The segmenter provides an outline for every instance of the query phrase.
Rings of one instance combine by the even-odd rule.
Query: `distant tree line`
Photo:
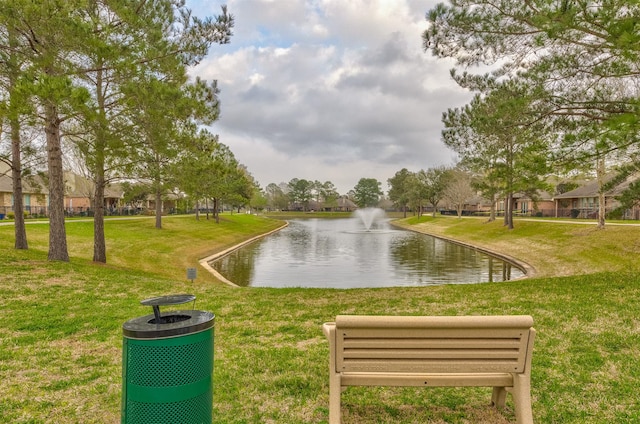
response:
[[[344,195],[339,194],[334,184],[330,180],[325,182],[294,178],[287,183],[269,183],[264,190],[255,193],[250,205],[258,209],[282,210],[293,209],[298,209],[309,212],[311,205],[327,210],[334,210],[340,206],[339,198],[347,198],[359,207],[368,207],[377,206],[382,195],[381,184],[374,178],[361,178],[354,188]]]

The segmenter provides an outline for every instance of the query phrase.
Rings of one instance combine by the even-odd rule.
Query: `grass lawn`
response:
[[[517,220],[511,232],[498,223],[487,224],[483,219],[410,218],[401,222],[414,229],[453,238],[506,254],[532,265],[536,277],[513,282],[409,288],[360,289],[351,290],[234,288],[218,282],[199,267],[196,282],[186,281],[186,267],[197,267],[197,260],[280,225],[279,221],[262,217],[226,214],[220,224],[191,217],[165,217],[162,230],[154,229],[154,219],[111,220],[106,223],[108,265],[92,264],[92,222],[68,222],[67,227],[71,263],[48,262],[47,257],[47,224],[28,224],[29,251],[13,250],[13,226],[0,226],[0,423],[116,423],[120,421],[122,322],[151,312],[138,301],[149,297],[172,293],[194,293],[197,297],[196,308],[215,312],[214,423],[324,423],[328,416],[328,347],[320,326],[341,313],[358,314],[458,315],[469,314],[531,314],[538,332],[533,357],[532,390],[534,417],[537,423],[639,423],[640,415],[637,392],[640,382],[640,233],[640,227],[611,226],[599,231],[593,226]],[[489,407],[491,388],[351,388],[343,394],[344,423],[508,423],[514,420],[509,396],[507,411],[497,412]]]

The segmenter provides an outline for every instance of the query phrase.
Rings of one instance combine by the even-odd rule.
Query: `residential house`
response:
[[[40,176],[31,176],[22,180],[23,202],[25,212],[34,215],[45,215],[49,200],[48,191],[46,185]],[[0,172],[0,214],[4,216],[14,211],[13,182],[10,173]]]
[[[544,191],[539,191],[536,195],[532,196],[522,193],[514,193],[513,197],[514,201],[514,214],[526,216],[553,216],[555,209],[555,205],[552,195]],[[487,199],[478,194],[466,202],[463,209],[463,215],[489,215],[491,208],[491,202]],[[505,199],[501,197],[496,202],[496,215],[504,215],[505,209]],[[441,209],[441,213],[453,215],[456,211],[449,209]]]
[[[354,211],[359,208],[358,207],[348,196],[344,195],[343,196],[339,196],[336,200],[337,201],[337,205],[334,209],[334,211],[346,212],[350,212]]]
[[[465,214],[472,215],[489,215],[491,209],[491,205],[490,201],[479,195],[474,196],[468,200],[464,207],[464,211],[469,211]]]
[[[330,205],[326,204],[325,202],[312,200],[308,202],[306,209],[308,211],[342,212],[350,212],[354,211],[358,208],[356,204],[346,196],[340,196]],[[290,210],[302,211],[306,208],[300,203],[293,203],[288,206]]]
[[[93,209],[93,196],[95,189],[95,184],[88,179],[71,172],[65,172],[64,175],[65,191],[64,204],[65,210],[68,214],[72,215],[76,213],[82,213]]]
[[[554,196],[555,208],[555,217],[590,218],[598,218],[600,183],[596,180],[592,180],[573,190]],[[605,213],[608,213],[620,206],[619,202],[615,197],[619,195],[628,187],[630,183],[637,180],[637,175],[626,179],[626,180],[605,192]],[[640,207],[636,206],[633,208],[623,212],[623,219],[640,219]],[[603,181],[606,183],[612,179],[614,174],[605,177]]]
[[[181,197],[177,194],[168,192],[161,196],[161,202],[160,209],[163,214],[171,214],[175,213],[176,209],[177,202]],[[156,198],[154,194],[149,194],[146,198],[142,207],[150,213],[154,212],[156,207]]]
[[[94,208],[93,200],[95,193],[95,183],[89,179],[71,172],[65,172],[64,178],[65,182],[65,196],[64,200],[65,210],[68,215],[83,214],[88,213],[89,215]],[[104,191],[104,199],[105,215],[118,214],[121,207],[121,202],[124,192],[122,188],[119,184],[109,184]]]
[[[65,182],[65,190],[64,205],[66,214],[70,215],[90,213],[93,208],[94,183],[79,175],[67,171],[64,176]],[[47,215],[49,203],[48,187],[41,176],[31,176],[22,179],[23,191],[23,201],[25,212],[34,215]],[[6,163],[0,171],[0,214],[6,215],[13,211],[13,183]],[[117,213],[123,193],[122,189],[117,185],[105,187],[105,201],[106,213]]]
[[[514,213],[519,215],[530,216],[545,216],[550,217],[554,216],[555,210],[555,204],[553,194],[540,190],[533,196],[523,193],[514,193]]]

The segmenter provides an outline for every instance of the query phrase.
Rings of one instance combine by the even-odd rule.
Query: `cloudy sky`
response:
[[[454,163],[455,156],[441,141],[441,115],[447,108],[462,106],[470,99],[470,94],[458,87],[449,76],[450,61],[438,60],[422,50],[421,35],[426,26],[425,13],[437,3],[432,0],[188,0],[187,4],[200,16],[219,14],[221,5],[226,4],[235,18],[234,34],[228,46],[213,45],[208,58],[190,72],[208,80],[217,79],[221,94],[221,116],[212,129],[254,176],[263,188],[270,183],[288,182],[294,178],[333,182],[341,194],[345,194],[355,186],[360,178],[374,178],[381,182],[384,192],[388,190],[387,180],[403,167],[413,171]]]

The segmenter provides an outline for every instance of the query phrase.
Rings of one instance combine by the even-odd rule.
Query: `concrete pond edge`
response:
[[[221,258],[245,246],[258,240],[281,230],[290,224],[286,222],[281,226],[268,232],[255,236],[229,248],[213,254],[199,260],[199,264],[216,278],[222,282],[234,287],[241,287],[226,278],[209,265],[210,262]]]

